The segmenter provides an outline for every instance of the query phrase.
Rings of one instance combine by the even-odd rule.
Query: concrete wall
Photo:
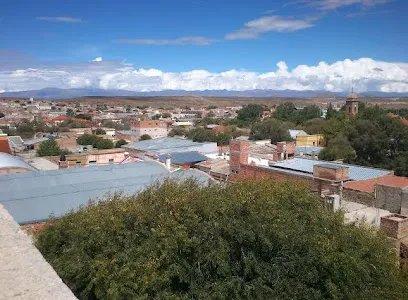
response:
[[[353,202],[359,203],[364,205],[369,206],[375,207],[375,201],[374,194],[357,191],[348,189],[343,189],[343,199],[344,201]]]
[[[383,209],[388,210],[393,213],[400,213],[401,211],[402,195],[402,189],[398,187],[393,187],[376,184],[375,187],[375,191],[379,208]]]
[[[401,214],[406,215],[408,215],[408,189],[406,189],[402,191],[402,195],[401,208]]]

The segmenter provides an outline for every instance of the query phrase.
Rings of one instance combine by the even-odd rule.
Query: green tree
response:
[[[47,141],[43,141],[39,146],[39,148],[37,151],[37,155],[40,156],[56,156],[61,154],[61,150],[59,146],[55,140],[45,140]]]
[[[207,108],[207,109],[211,110],[209,109],[217,109],[217,106],[215,105],[208,105]]]
[[[75,115],[75,118],[82,119],[90,121],[92,120],[92,115],[86,114],[79,114]]]
[[[309,134],[323,134],[324,132],[324,128],[326,124],[327,121],[324,119],[320,118],[316,118],[307,121],[304,126],[304,130]]]
[[[331,161],[341,159],[351,160],[354,159],[355,155],[355,151],[346,137],[340,134],[334,138],[328,143],[328,147],[323,149],[322,150],[319,154],[319,159],[324,160]]]
[[[186,132],[186,131],[183,127],[179,126],[175,126],[177,127],[173,127],[168,134],[169,137],[180,136],[184,136]]]
[[[166,119],[171,118],[172,114],[171,116],[171,113],[163,113],[162,116],[162,118]]]
[[[151,136],[147,134],[144,134],[140,136],[140,141],[147,140],[149,140],[153,138]]]
[[[233,185],[216,185],[204,186],[190,180],[182,183],[171,181],[153,186],[136,196],[113,195],[103,200],[101,204],[93,203],[48,224],[36,237],[36,246],[62,279],[79,299],[280,299],[387,299],[391,300],[404,299],[408,293],[407,286],[397,265],[397,257],[384,236],[370,227],[345,224],[343,213],[327,210],[317,196],[309,192],[308,186],[266,180],[241,182]]]
[[[74,111],[70,108],[69,107],[66,111],[66,116],[70,117],[74,117],[75,114]]]
[[[110,149],[114,148],[114,146],[113,141],[112,141],[108,139],[100,139],[96,144],[96,148],[100,150],[103,149]]]
[[[132,111],[132,107],[129,105],[127,105],[126,110],[127,113],[130,113]]]
[[[215,135],[212,131],[199,127],[189,130],[186,134],[188,139],[190,139],[196,142],[205,142],[209,141],[211,142],[215,141]]]
[[[76,139],[77,143],[77,144],[82,145],[96,145],[101,139],[102,138],[95,135],[85,134]]]
[[[251,131],[250,135],[250,139],[255,140],[259,140],[270,139],[272,144],[276,144],[277,142],[286,141],[290,141],[291,139],[288,129],[285,123],[273,118],[268,118],[261,122],[253,125]]]
[[[264,112],[264,107],[258,104],[250,104],[246,106],[245,106],[240,110],[239,110],[237,115],[237,119],[251,124],[256,122],[260,120],[263,110]]]
[[[97,128],[94,132],[94,134],[99,135],[105,135],[106,133],[106,131],[105,130],[101,128]]]
[[[124,145],[128,144],[128,142],[126,141],[127,140],[121,139],[116,142],[114,147],[116,148],[120,148]]]
[[[329,105],[327,109],[326,118],[327,120],[330,119],[335,116],[336,112],[333,107],[332,103],[329,103]]]

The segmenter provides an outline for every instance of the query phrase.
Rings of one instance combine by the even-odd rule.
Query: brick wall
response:
[[[374,194],[357,191],[345,188],[344,190],[343,188],[343,200],[347,201],[354,202],[369,206],[375,207],[375,201]]]
[[[400,213],[401,211],[402,195],[402,189],[398,187],[393,187],[377,184],[375,186],[378,207],[382,209],[388,210],[393,213]]]

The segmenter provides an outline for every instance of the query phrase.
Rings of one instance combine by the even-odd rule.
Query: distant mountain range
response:
[[[124,96],[128,97],[135,96],[191,96],[224,97],[288,97],[299,98],[322,97],[343,97],[347,95],[343,93],[335,93],[324,91],[306,91],[284,90],[255,90],[239,91],[217,90],[192,91],[178,90],[166,90],[154,92],[138,92],[123,90],[86,89],[72,89],[44,88],[46,89],[0,93],[0,97],[44,98],[45,99],[65,99],[89,96],[99,96],[103,97]],[[408,97],[408,93],[394,93],[372,92],[368,92],[361,94],[361,96],[376,97]]]

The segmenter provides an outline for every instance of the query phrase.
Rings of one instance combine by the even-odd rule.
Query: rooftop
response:
[[[0,176],[0,189],[3,193],[0,202],[7,209],[17,222],[21,224],[34,223],[48,219],[51,213],[56,217],[60,217],[72,209],[76,210],[82,205],[86,205],[89,199],[99,198],[111,192],[122,192],[126,194],[135,194],[151,184],[169,178],[181,179],[192,177],[205,182],[209,180],[207,175],[197,171],[190,170],[171,173],[161,164],[157,162],[144,162],[70,169],[64,169],[16,174],[12,174]]]
[[[389,170],[378,169],[346,164],[337,164],[331,163],[324,161],[307,159],[303,158],[296,158],[288,160],[270,164],[271,168],[277,169],[282,171],[285,170],[289,172],[294,172],[298,173],[309,174],[311,177],[313,173],[313,166],[322,164],[329,165],[333,167],[337,166],[349,168],[349,176],[350,180],[362,180],[375,178],[387,175],[393,175],[393,171]]]
[[[398,187],[404,189],[408,187],[408,178],[390,175],[386,175],[388,176],[379,177],[372,179],[354,181],[350,182],[346,182],[344,185],[345,188],[369,193],[374,193],[375,185],[376,184],[384,185],[394,187]]]
[[[21,159],[15,156],[5,153],[0,153],[0,169],[3,168],[20,168],[27,169],[33,171],[37,171],[35,168],[25,162]]]
[[[164,137],[162,138],[141,141],[129,144],[122,146],[123,148],[139,150],[139,151],[148,152],[166,153],[177,152],[192,151],[193,149],[188,148],[201,147],[205,145],[212,144],[216,145],[216,143],[204,143],[194,142],[190,140],[181,138],[173,137]],[[216,146],[215,151],[216,153]]]
[[[208,157],[205,156],[201,154],[196,151],[192,151],[188,152],[182,152],[178,153],[176,152],[168,154],[163,154],[159,156],[159,160],[163,162],[165,161],[168,155],[170,155],[172,165],[173,164],[180,165],[194,163],[200,162],[208,160]]]

